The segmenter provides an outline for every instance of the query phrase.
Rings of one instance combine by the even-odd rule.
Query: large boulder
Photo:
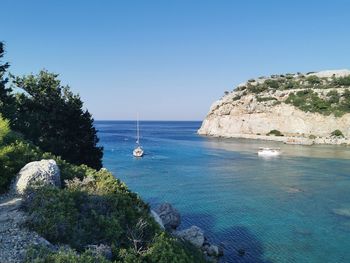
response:
[[[178,231],[174,232],[174,235],[187,241],[188,241],[198,248],[201,248],[203,245],[205,241],[205,237],[204,232],[203,230],[196,226],[191,226],[190,228],[180,231]]]
[[[51,185],[55,186],[60,187],[61,183],[60,176],[60,172],[59,168],[54,160],[42,160],[40,161],[30,162],[23,167],[18,174],[17,179],[14,186],[15,190],[18,194],[23,194],[28,187],[36,184],[45,185]]]
[[[154,211],[158,214],[162,221],[163,225],[166,229],[175,229],[179,226],[181,222],[181,218],[180,214],[171,204],[167,203],[164,203],[162,204]]]

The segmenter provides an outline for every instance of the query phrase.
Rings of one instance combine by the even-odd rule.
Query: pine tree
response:
[[[11,94],[12,90],[11,88],[6,87],[7,81],[8,83],[8,79],[6,76],[6,72],[9,67],[9,63],[6,63],[2,61],[4,54],[4,45],[1,41],[0,44],[0,114],[4,117],[10,119],[12,119],[14,115],[15,111],[15,99],[13,95]]]
[[[17,112],[16,117],[13,121],[13,128],[23,134],[27,140],[28,139],[45,151],[53,153],[74,164],[85,164],[93,168],[98,169],[102,168],[102,161],[103,151],[102,147],[97,146],[98,142],[97,132],[93,125],[93,119],[91,115],[88,111],[83,109],[83,103],[78,95],[73,94],[68,86],[62,86],[57,74],[51,73],[44,70],[37,75],[31,75],[20,77],[15,77],[13,83],[20,89],[24,91],[17,96]]]

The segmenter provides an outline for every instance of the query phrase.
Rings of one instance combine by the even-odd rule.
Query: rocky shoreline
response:
[[[28,216],[23,208],[31,195],[31,189],[40,185],[50,185],[54,187],[60,187],[60,171],[58,166],[54,160],[42,160],[29,163],[21,169],[13,183],[10,190],[7,194],[0,195],[0,263],[19,263],[24,261],[27,250],[33,246],[40,246],[45,247],[50,251],[54,252],[59,250],[60,246],[54,245],[39,235],[35,232],[30,230],[25,226]],[[211,244],[207,238],[203,230],[196,226],[191,226],[190,228],[182,230],[177,230],[181,223],[181,217],[179,212],[169,203],[163,203],[154,210],[150,210],[150,215],[154,218],[161,228],[173,236],[182,240],[187,241],[197,248],[201,250],[208,262],[218,262],[219,258],[223,255],[223,248],[217,245]],[[112,259],[112,247],[103,244],[86,246],[87,249],[94,254],[102,256],[107,259]]]
[[[173,236],[189,242],[204,253],[204,255],[209,262],[218,262],[219,258],[224,255],[224,248],[220,245],[211,244],[206,236],[204,231],[199,227],[194,225],[186,229],[182,230],[176,230],[181,224],[181,216],[179,212],[169,203],[161,203],[155,210],[151,210],[151,214],[157,223],[164,229]]]
[[[203,135],[220,138],[237,138],[257,140],[272,141],[282,142],[286,144],[297,145],[304,145],[309,146],[318,144],[333,145],[350,145],[350,139],[345,138],[333,137],[320,137],[312,139],[304,137],[288,136],[274,136],[247,134],[219,134],[221,135],[213,134],[208,134],[204,133],[204,134],[199,131],[198,134]]]

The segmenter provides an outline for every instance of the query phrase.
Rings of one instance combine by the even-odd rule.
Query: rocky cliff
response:
[[[350,144],[350,70],[329,70],[315,73],[274,75],[250,80],[237,86],[232,92],[225,92],[224,96],[213,104],[198,133],[203,135],[259,139],[276,140],[294,144],[319,144],[323,143],[336,144]]]

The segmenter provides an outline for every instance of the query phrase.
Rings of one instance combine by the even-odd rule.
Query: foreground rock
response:
[[[163,203],[156,209],[155,210],[155,211],[159,216],[162,221],[163,226],[167,229],[176,229],[181,223],[181,217],[179,213],[171,204],[167,203]]]
[[[157,222],[161,229],[165,229],[164,224],[163,226],[163,222],[159,215],[153,210],[152,211],[151,209],[150,214],[156,222]]]
[[[343,103],[347,94],[350,90],[350,86],[334,86],[330,85],[335,77],[345,77],[350,76],[350,70],[332,70],[309,74],[292,74],[273,76],[266,78],[253,79],[241,84],[232,92],[228,92],[219,100],[213,103],[206,118],[203,122],[201,127],[198,131],[199,134],[220,137],[256,139],[279,141],[291,144],[300,144],[304,145],[321,144],[350,144],[350,113],[346,113],[340,116],[332,114],[323,114],[306,110],[304,111],[288,102],[289,95],[294,95],[300,92],[308,92],[311,90],[322,100],[329,101],[331,98],[329,94],[336,92],[339,106]],[[281,89],[273,88],[273,84],[278,85],[277,83],[281,80],[282,76],[285,82],[294,81],[299,85]],[[306,80],[311,77],[318,77],[322,88],[315,88],[315,84],[311,84]],[[344,136],[338,137],[330,135],[336,130],[340,130]],[[273,136],[268,134],[274,130],[280,131],[283,136]],[[258,87],[269,81],[271,84],[266,84],[268,88],[260,91]],[[335,102],[332,107],[337,104]]]
[[[16,181],[14,186],[17,194],[23,194],[28,187],[34,185],[38,183],[42,185],[51,185],[55,186],[60,187],[60,172],[59,168],[54,160],[40,160],[42,161],[37,161],[29,163],[22,168],[19,173]]]
[[[223,255],[223,248],[219,246],[211,244],[208,241],[203,230],[197,226],[191,226],[190,228],[178,231],[175,230],[181,224],[181,218],[179,213],[171,204],[167,203],[162,203],[155,211],[151,210],[151,215],[159,225],[167,230],[174,236],[178,238],[189,242],[197,248],[202,250],[208,261],[213,262],[217,262],[218,258]]]
[[[191,226],[190,228],[183,230],[179,231],[175,231],[174,230],[173,235],[177,237],[187,241],[194,245],[196,247],[202,250],[206,256],[217,258],[223,255],[223,249],[220,247],[216,245],[210,244],[208,240],[205,236],[205,234],[203,230],[197,226]]]
[[[187,241],[188,241],[198,248],[202,248],[203,245],[205,240],[204,231],[202,231],[199,227],[195,226],[191,226],[190,228],[180,231],[178,231],[174,232],[174,235]]]

